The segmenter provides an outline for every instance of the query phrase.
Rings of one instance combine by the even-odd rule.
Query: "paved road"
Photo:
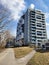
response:
[[[15,58],[13,49],[7,49],[7,50],[0,54],[0,65],[26,65],[27,63],[32,57],[35,53],[37,51],[34,50],[24,57],[19,59],[17,59]]]

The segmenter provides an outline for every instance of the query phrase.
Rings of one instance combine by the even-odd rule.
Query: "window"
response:
[[[30,30],[34,32],[36,31],[34,30]]]
[[[45,45],[42,45],[42,48],[45,48]]]
[[[20,34],[21,36],[21,31]]]
[[[20,23],[23,21],[19,20]]]
[[[35,11],[32,11],[29,13],[34,14],[35,14]]]
[[[43,42],[40,40],[38,40],[38,42]]]
[[[42,26],[41,23],[37,23],[37,26],[40,27]]]
[[[42,35],[42,32],[41,31],[37,31],[37,35]]]
[[[42,45],[40,44],[42,43],[38,43],[38,46]]]
[[[35,24],[31,24],[31,27],[35,26]]]
[[[45,26],[42,27],[45,28]]]
[[[35,41],[35,39],[30,39],[33,41]]]
[[[34,31],[30,31],[32,32],[30,33],[35,35],[35,32]]]
[[[43,34],[43,36],[46,36],[46,34]]]
[[[43,33],[46,33],[46,31],[43,31]]]
[[[38,19],[41,19],[42,18],[41,15],[36,15],[37,20]]]
[[[32,29],[36,29],[36,27],[31,27]]]
[[[20,27],[22,27],[22,32],[24,32],[24,24]]]

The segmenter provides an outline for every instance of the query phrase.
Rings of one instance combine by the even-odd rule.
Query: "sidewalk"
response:
[[[34,49],[33,51],[29,53],[29,54],[22,58],[18,59],[16,59],[16,65],[26,65],[31,58],[33,57],[36,52]]]
[[[13,49],[9,48],[11,49],[8,49],[2,53],[0,55],[0,65],[26,65],[29,60],[33,57],[36,51],[34,50],[25,56],[25,57],[18,59],[15,58]]]

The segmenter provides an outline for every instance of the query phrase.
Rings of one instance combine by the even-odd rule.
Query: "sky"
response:
[[[9,26],[9,30],[10,30],[12,35],[15,36],[16,36],[17,31],[16,33],[17,28],[17,24],[19,20],[19,19],[21,16],[21,14],[22,16],[25,11],[26,13],[27,8],[31,7],[29,6],[36,8],[34,9],[38,9],[43,10],[41,11],[45,13],[45,17],[46,21],[45,19],[46,23],[47,36],[49,39],[49,0],[0,0],[0,2],[3,6],[7,8],[11,11],[11,15],[13,15],[13,17],[14,21],[11,22]]]

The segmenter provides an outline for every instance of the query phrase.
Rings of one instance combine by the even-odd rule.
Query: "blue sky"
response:
[[[12,34],[12,35],[16,36],[17,24],[18,21],[20,17],[23,13],[24,12],[26,11],[28,7],[32,4],[35,6],[35,9],[39,9],[43,11],[45,14],[46,19],[46,23],[47,35],[49,39],[49,0],[0,0],[0,1],[6,8],[6,5],[8,9],[10,9],[12,14],[10,15],[13,15],[14,21],[12,22],[11,23],[9,28]],[[9,3],[8,4],[8,2],[9,2]]]

